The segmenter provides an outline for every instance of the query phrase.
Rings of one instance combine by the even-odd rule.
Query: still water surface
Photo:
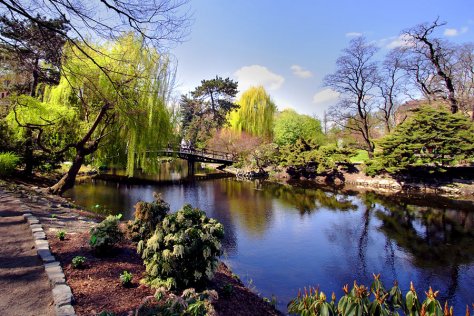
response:
[[[404,293],[408,290],[410,281],[414,282],[420,296],[424,299],[423,291],[429,286],[440,290],[441,302],[448,300],[455,308],[455,314],[464,313],[466,304],[474,303],[474,204],[470,202],[455,202],[445,199],[429,197],[408,198],[401,196],[386,197],[372,193],[342,194],[315,188],[301,188],[255,181],[251,182],[227,178],[223,179],[172,185],[122,185],[100,181],[77,186],[67,194],[79,204],[92,210],[96,204],[122,214],[127,218],[133,217],[133,206],[138,200],[152,201],[153,192],[160,192],[175,212],[186,202],[205,210],[208,216],[215,218],[225,225],[225,234],[223,259],[244,282],[265,297],[277,296],[279,310],[286,311],[286,304],[305,286],[318,286],[329,296],[333,290],[339,298],[342,294],[341,286],[347,283],[352,284],[355,279],[366,285],[370,285],[372,273],[381,273],[386,287],[391,287],[393,280],[398,280]]]

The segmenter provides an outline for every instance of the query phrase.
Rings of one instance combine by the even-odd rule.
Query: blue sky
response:
[[[239,81],[239,90],[243,91],[252,85],[263,85],[272,97],[279,109],[292,108],[301,113],[321,116],[324,110],[337,100],[335,94],[321,85],[323,77],[335,70],[335,62],[342,49],[346,47],[352,37],[362,34],[370,41],[374,41],[380,47],[382,56],[390,47],[395,45],[402,30],[424,22],[430,22],[437,18],[448,23],[437,35],[457,43],[474,42],[474,0],[369,0],[333,0],[325,1],[313,0],[191,0],[189,6],[194,18],[187,40],[172,50],[178,61],[177,93],[186,93],[198,85],[202,79],[210,79],[218,75]]]

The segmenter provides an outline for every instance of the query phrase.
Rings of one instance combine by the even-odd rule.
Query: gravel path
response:
[[[25,210],[24,204],[12,194],[4,191],[0,189],[0,287],[1,291],[0,300],[0,313],[2,316],[15,315],[55,315],[53,304],[53,299],[50,285],[42,262],[37,255],[31,231],[28,225],[22,215]]]

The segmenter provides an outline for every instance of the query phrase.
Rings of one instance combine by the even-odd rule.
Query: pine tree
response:
[[[411,165],[423,165],[427,164],[444,165],[452,164],[456,161],[472,158],[474,154],[474,125],[464,116],[460,114],[452,114],[445,110],[424,106],[414,110],[415,114],[407,121],[396,128],[394,132],[381,140],[378,143],[382,150],[370,167],[368,171],[385,170],[391,173],[402,171]]]

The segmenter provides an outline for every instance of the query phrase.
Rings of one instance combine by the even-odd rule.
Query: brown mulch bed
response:
[[[68,234],[65,241],[60,241],[53,235],[48,236],[49,241],[52,251],[63,267],[67,282],[71,288],[75,299],[74,307],[77,315],[94,315],[103,311],[113,312],[117,315],[128,315],[140,305],[145,297],[152,295],[155,291],[138,283],[145,271],[142,261],[136,252],[134,245],[127,241],[122,242],[111,256],[105,257],[95,257],[88,244],[89,240],[89,234],[85,232],[76,234]],[[214,279],[209,284],[209,289],[214,289],[219,293],[219,298],[213,305],[218,315],[282,315],[277,311],[248,289],[237,279],[232,277],[232,272],[222,263],[216,272]],[[133,273],[133,285],[129,288],[125,288],[120,284],[119,275],[125,270]],[[76,256],[83,256],[87,258],[87,267],[83,269],[72,269],[71,261]],[[227,285],[232,291],[224,291],[223,287]]]

